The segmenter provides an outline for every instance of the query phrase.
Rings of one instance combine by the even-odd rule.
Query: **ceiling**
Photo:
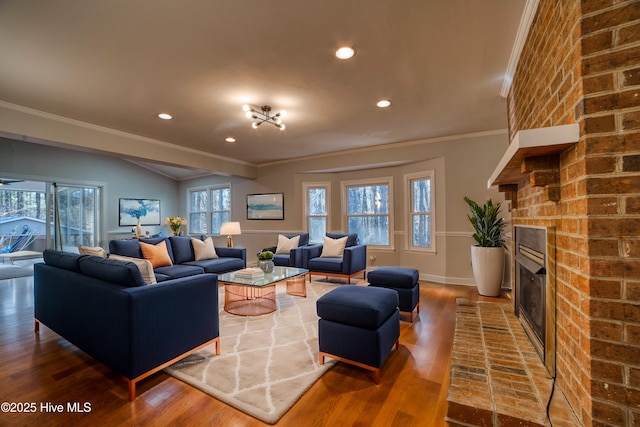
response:
[[[182,0],[94,1],[0,0],[0,101],[257,165],[294,158],[369,146],[497,130],[507,128],[506,101],[500,94],[526,0],[338,0],[310,1],[292,0],[260,1]],[[254,130],[240,107],[247,102],[257,107],[268,103],[276,110],[287,110],[284,132],[266,123]],[[350,60],[338,60],[333,53],[342,45],[354,46],[356,53]],[[388,97],[393,104],[387,109],[376,108],[377,100]],[[175,117],[167,122],[156,116],[163,111]],[[237,139],[235,143],[224,142],[229,135]]]

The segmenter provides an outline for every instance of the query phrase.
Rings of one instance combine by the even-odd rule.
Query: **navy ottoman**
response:
[[[368,278],[369,286],[387,288],[397,291],[399,298],[399,306],[400,312],[409,314],[409,321],[413,323],[413,312],[415,308],[419,314],[419,274],[417,270],[412,268],[398,267],[380,267],[368,273]]]
[[[389,289],[346,285],[335,289],[319,298],[316,303],[319,320],[318,332],[319,340],[319,362],[324,365],[324,358],[328,357],[373,371],[375,384],[380,384],[380,368],[395,345],[398,349],[400,332],[398,302],[398,293]]]

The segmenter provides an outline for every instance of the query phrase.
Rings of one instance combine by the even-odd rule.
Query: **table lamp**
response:
[[[240,235],[241,231],[240,222],[224,222],[221,226],[220,231],[220,235],[227,235],[227,247],[233,247],[232,235]]]

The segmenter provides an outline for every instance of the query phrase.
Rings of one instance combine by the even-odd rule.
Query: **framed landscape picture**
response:
[[[284,208],[283,193],[269,193],[267,194],[251,194],[247,195],[247,219],[254,220],[266,219],[271,220],[284,220]]]
[[[119,226],[134,226],[138,224],[138,219],[140,220],[140,224],[144,226],[155,225],[160,225],[160,200],[152,199],[137,199],[119,198]]]

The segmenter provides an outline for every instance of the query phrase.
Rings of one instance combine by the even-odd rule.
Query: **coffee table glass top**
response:
[[[309,270],[305,269],[292,267],[285,267],[275,266],[272,273],[264,273],[263,277],[253,278],[237,277],[235,272],[226,273],[218,276],[218,281],[227,284],[234,284],[259,287],[262,287],[294,277],[307,274]]]

